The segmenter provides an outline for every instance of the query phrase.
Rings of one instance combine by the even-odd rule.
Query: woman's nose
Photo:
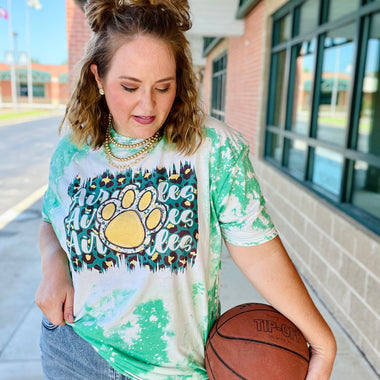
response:
[[[153,96],[152,92],[147,90],[147,91],[142,92],[140,99],[140,104],[142,107],[144,111],[149,111],[153,110],[155,103],[154,94]]]

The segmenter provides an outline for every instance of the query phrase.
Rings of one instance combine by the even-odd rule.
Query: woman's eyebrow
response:
[[[168,78],[164,78],[157,81],[156,83],[168,82],[169,81],[173,81],[176,79],[173,77],[166,77]]]
[[[130,80],[135,82],[142,83],[142,81],[140,79],[128,76],[121,75],[123,76],[119,76],[119,79],[123,79]],[[159,83],[171,81],[173,81],[176,79],[173,77],[165,77],[167,78],[163,78],[155,82],[155,83]]]

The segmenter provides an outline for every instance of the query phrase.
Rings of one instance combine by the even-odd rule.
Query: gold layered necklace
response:
[[[116,141],[114,137],[112,136],[110,131],[112,124],[112,117],[110,114],[109,119],[109,123],[104,144],[103,145],[106,157],[109,163],[114,167],[121,170],[128,168],[136,164],[146,157],[154,148],[158,143],[161,137],[158,131],[152,136],[137,143],[131,144],[122,144]],[[122,149],[131,149],[142,148],[135,153],[125,157],[119,157],[115,155],[112,151],[111,145],[115,146]]]

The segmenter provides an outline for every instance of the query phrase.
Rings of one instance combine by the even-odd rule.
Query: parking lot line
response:
[[[0,230],[2,229],[11,222],[19,215],[42,197],[45,192],[47,188],[47,185],[44,185],[15,206],[4,213],[0,216]]]

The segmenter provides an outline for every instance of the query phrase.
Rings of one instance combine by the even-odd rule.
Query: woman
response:
[[[311,344],[312,356],[307,380],[328,379],[332,369],[336,349],[333,335],[311,300],[283,247],[264,207],[264,202],[248,156],[248,146],[240,135],[223,124],[211,119],[204,120],[199,104],[189,48],[184,33],[191,26],[187,0],[92,0],[86,7],[86,17],[94,33],[88,45],[77,84],[66,111],[70,132],[60,143],[52,159],[49,186],[44,199],[40,241],[42,256],[43,278],[35,300],[44,314],[41,342],[43,368],[47,379],[207,379],[204,364],[204,346],[209,330],[220,312],[218,295],[221,244],[224,239],[235,262],[268,301],[297,325]]]

